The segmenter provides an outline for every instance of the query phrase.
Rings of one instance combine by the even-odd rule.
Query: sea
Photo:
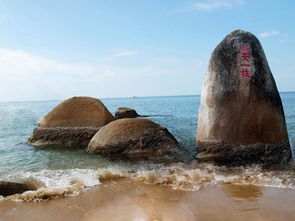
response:
[[[250,185],[295,189],[295,168],[293,163],[285,167],[265,168],[259,165],[239,166],[219,166],[208,163],[198,163],[195,158],[197,152],[195,140],[198,113],[200,102],[200,96],[196,95],[189,96],[172,96],[117,98],[106,98],[100,99],[113,114],[118,107],[132,107],[140,114],[168,128],[180,143],[181,157],[170,160],[157,161],[151,160],[137,161],[115,160],[88,153],[84,149],[63,147],[39,149],[28,145],[27,141],[41,118],[62,101],[14,102],[0,102],[0,181],[22,182],[34,186],[37,191],[29,191],[9,198],[15,201],[39,201],[57,198],[75,196],[107,180],[126,177],[145,183],[161,185],[174,189],[178,189],[186,191],[199,191],[203,186],[228,183],[233,184]],[[283,104],[293,156],[295,147],[295,92],[280,93]]]

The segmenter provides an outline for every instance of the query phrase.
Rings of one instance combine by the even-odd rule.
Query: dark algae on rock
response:
[[[291,157],[291,153],[283,109],[281,99],[262,47],[258,39],[251,33],[240,30],[236,30],[226,36],[224,40],[216,47],[211,56],[202,91],[198,122],[197,135],[196,139],[198,152],[197,158],[206,161],[214,161],[220,163],[235,163],[239,164],[250,163],[264,163],[269,164],[286,163],[290,161]]]

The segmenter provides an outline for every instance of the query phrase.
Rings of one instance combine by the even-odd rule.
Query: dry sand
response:
[[[233,185],[229,184],[210,186],[205,187],[198,191],[189,192],[191,191],[172,190],[171,188],[158,185],[148,185],[126,179],[117,179],[119,180],[107,181],[102,184],[83,193],[76,197],[52,200],[43,202],[20,202],[4,201],[0,202],[0,220],[11,221],[9,220],[50,221],[69,220],[74,221],[78,220],[89,221],[99,220],[104,221],[140,221],[151,220],[158,221],[162,220],[169,221],[209,221],[222,220],[227,221],[231,220],[236,221],[244,220],[251,221],[256,221],[269,220],[278,221],[295,220],[295,191],[288,189]]]

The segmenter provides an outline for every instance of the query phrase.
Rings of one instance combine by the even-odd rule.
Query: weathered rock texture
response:
[[[139,117],[139,116],[135,109],[130,108],[126,107],[119,107],[115,113],[115,117],[116,119],[129,118],[134,118]]]
[[[228,35],[216,48],[212,53],[202,92],[200,106],[196,141],[198,150],[197,158],[204,160],[210,160],[222,163],[266,163],[271,164],[288,162],[291,158],[291,154],[283,109],[280,97],[273,77],[260,42],[255,36],[248,32],[237,30]]]
[[[5,197],[10,195],[22,193],[26,191],[32,190],[36,190],[37,189],[26,184],[21,183],[9,182],[4,181],[0,181],[0,195],[1,195]]]
[[[73,97],[61,103],[48,113],[41,121],[38,126],[34,131],[28,142],[31,145],[39,147],[50,147],[54,146],[69,147],[82,147],[86,148],[90,140],[101,127],[107,124],[115,119],[100,100],[89,97]]]
[[[91,139],[101,127],[60,127],[48,128],[38,127],[34,129],[33,134],[29,139],[29,144],[38,147],[79,147],[86,148],[88,144]]]
[[[57,106],[46,115],[42,120],[39,125],[41,127],[101,127],[114,120],[113,116],[107,109],[103,103],[99,100],[94,98],[88,97],[73,97],[63,102]]]
[[[100,129],[91,140],[86,151],[93,153],[115,157],[122,157],[132,159],[151,158],[174,152],[178,144],[177,140],[173,136],[166,128],[152,121],[144,119],[125,118],[127,119],[120,119],[112,122]]]

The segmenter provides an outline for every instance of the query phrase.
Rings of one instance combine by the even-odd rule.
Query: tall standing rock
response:
[[[203,87],[200,106],[196,141],[198,150],[197,158],[202,160],[219,162],[220,163],[264,163],[271,164],[288,162],[291,158],[291,153],[281,99],[262,47],[258,39],[251,33],[240,30],[236,30],[226,36],[224,40],[216,47],[211,56]]]
[[[112,115],[101,101],[97,99],[89,97],[73,97],[63,102],[50,111],[40,122],[37,128],[35,128],[32,135],[29,139],[28,143],[33,146],[40,147],[82,147],[86,148],[90,140],[100,128],[112,121],[116,119]]]

